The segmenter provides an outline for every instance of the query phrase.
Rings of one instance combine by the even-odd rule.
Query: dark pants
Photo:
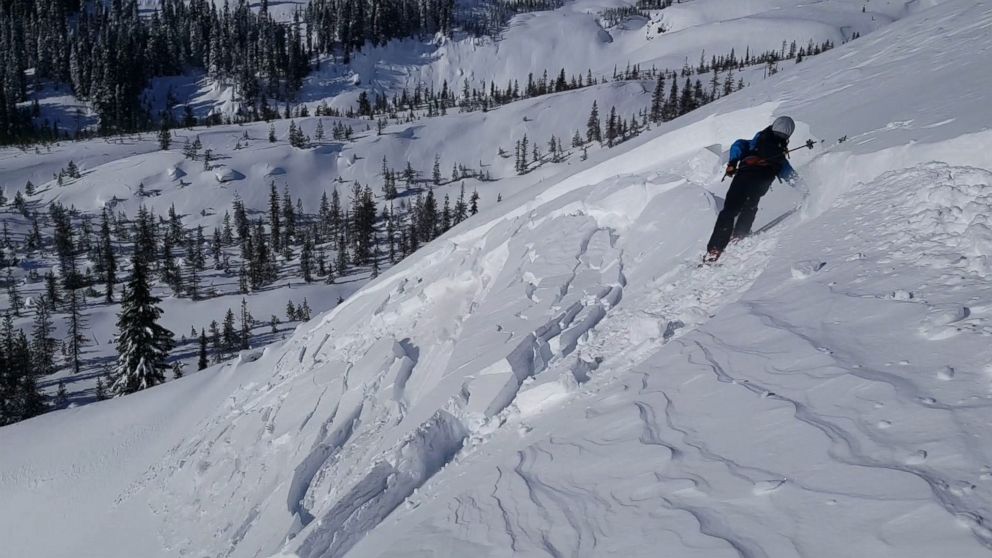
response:
[[[719,214],[711,237],[707,249],[723,251],[732,238],[741,238],[749,235],[757,212],[760,198],[766,194],[774,178],[766,173],[742,169],[734,178],[729,188],[723,208]]]

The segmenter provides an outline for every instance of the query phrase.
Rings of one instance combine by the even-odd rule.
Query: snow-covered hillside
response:
[[[556,10],[527,13],[517,16],[497,38],[477,37],[458,32],[453,38],[408,39],[377,46],[368,44],[345,65],[325,59],[320,68],[307,77],[294,102],[314,108],[323,103],[346,110],[353,107],[361,91],[391,95],[419,84],[440,89],[444,81],[459,92],[466,79],[473,88],[491,82],[501,86],[515,79],[523,83],[530,72],[539,77],[545,71],[555,76],[562,68],[570,75],[590,72],[598,78],[630,65],[674,69],[735,50],[737,55],[779,50],[784,44],[831,41],[837,44],[871,32],[928,5],[933,0],[823,0],[807,3],[785,0],[687,0],[662,10],[647,10],[648,17],[633,16],[621,24],[609,25],[602,15],[609,10],[632,6],[628,0],[573,0]],[[170,88],[179,99],[187,99],[199,117],[214,112],[231,115],[240,106],[231,86],[196,75],[159,79],[151,89],[156,107],[164,107],[164,90]],[[270,2],[270,14],[286,19],[304,1]],[[51,102],[65,101],[63,97],[53,94]],[[61,119],[69,122],[71,113],[67,110]]]
[[[900,18],[877,31],[610,149],[498,184],[503,197],[352,295],[334,310],[298,328],[289,341],[139,394],[41,416],[0,430],[0,549],[12,556],[597,556],[987,556],[992,546],[992,352],[992,260],[992,129],[987,97],[992,8],[980,0],[869,1],[869,11]],[[359,141],[364,158],[353,161],[340,146],[303,154],[260,142],[220,162],[250,178],[282,167],[295,181],[320,183],[324,171],[352,180],[373,173],[382,158],[424,157],[457,141],[459,157],[498,164],[492,140],[534,130],[566,136],[575,125],[556,106],[582,115],[597,94],[646,104],[649,93],[629,83],[525,101],[490,113],[458,115]],[[797,202],[797,193],[778,185],[763,201],[758,234],[734,246],[718,267],[696,265],[722,197],[720,150],[784,113],[800,122],[795,138],[823,140],[812,152],[797,152],[793,161],[812,192],[800,210],[781,219]],[[169,184],[168,169],[182,162],[162,153],[118,161],[122,147],[89,145],[95,165],[78,183],[40,195],[85,206],[145,181],[148,188]],[[772,10],[789,22],[795,1],[694,1],[669,10],[674,28],[721,30]],[[190,172],[187,188],[161,188],[163,197],[191,214],[237,184]],[[859,14],[862,1],[814,3],[802,9]],[[50,169],[41,155],[10,174],[19,181]],[[722,10],[736,22],[709,23]],[[500,48],[517,48],[510,29]],[[478,67],[495,64],[482,53]]]

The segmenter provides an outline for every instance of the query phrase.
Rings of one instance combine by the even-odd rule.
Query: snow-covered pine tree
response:
[[[102,265],[102,279],[104,284],[105,294],[105,302],[109,304],[113,302],[113,295],[117,269],[116,257],[112,240],[108,211],[104,208],[101,213],[100,242],[99,248]]]
[[[305,282],[309,283],[313,281],[313,250],[314,252],[313,242],[309,234],[307,234],[304,239],[303,246],[300,257],[300,262],[301,274]]]
[[[434,163],[432,170],[432,180],[435,185],[441,185],[442,177],[440,167],[440,155],[435,155]]]
[[[239,344],[239,337],[236,329],[235,328],[235,318],[232,310],[229,308],[226,313],[223,322],[221,335],[223,351],[228,352],[237,351]]]
[[[166,360],[174,345],[173,333],[158,323],[163,311],[156,305],[161,301],[150,292],[147,266],[141,258],[135,257],[132,261],[132,274],[123,296],[117,325],[118,329],[117,345],[118,359],[113,374],[112,393],[116,396],[126,395],[165,382],[165,371],[169,368]]]
[[[161,150],[168,150],[171,144],[172,139],[171,132],[166,122],[163,121],[160,129],[158,134],[158,138],[159,146]]]
[[[81,371],[82,361],[82,349],[86,342],[86,338],[83,332],[88,324],[82,311],[85,301],[83,295],[75,288],[67,288],[67,315],[65,319],[66,323],[66,347],[73,373],[77,374]]]
[[[456,225],[467,218],[467,205],[465,199],[465,191],[464,182],[461,183],[459,197],[454,206],[453,219],[453,223]]]
[[[665,102],[665,83],[664,74],[661,74],[657,80],[655,89],[652,96],[650,108],[650,121],[656,123],[661,122],[663,118],[663,110]]]
[[[8,300],[8,306],[15,317],[20,317],[20,312],[23,307],[24,301],[23,297],[17,287],[17,282],[14,278],[9,267],[7,270],[6,285]]]
[[[284,187],[281,206],[282,212],[282,221],[284,233],[283,236],[283,244],[287,245],[294,241],[297,235],[296,226],[296,217],[294,211],[291,195],[287,183]]]
[[[269,207],[269,220],[271,241],[273,250],[278,252],[281,246],[281,215],[279,199],[274,180],[270,184]]]
[[[245,350],[250,347],[251,332],[254,322],[254,318],[249,312],[246,299],[242,298],[240,310],[240,320],[239,343],[240,349]]]
[[[602,133],[598,107],[597,102],[594,101],[590,114],[587,121],[587,130],[586,137],[588,142],[596,141],[601,142],[602,140]]]
[[[440,228],[442,233],[448,231],[452,226],[452,213],[449,196],[446,192],[442,206],[440,221]]]
[[[607,123],[606,135],[607,145],[609,147],[613,147],[620,134],[619,125],[616,113],[615,107],[611,107]]]
[[[43,294],[35,303],[36,313],[33,323],[31,347],[32,365],[35,373],[42,376],[50,374],[55,371],[55,357],[57,341],[53,336],[54,329],[49,308]]]

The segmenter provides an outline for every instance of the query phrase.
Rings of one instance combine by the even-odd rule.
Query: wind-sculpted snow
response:
[[[723,301],[673,336],[662,335],[659,309],[644,307],[627,312],[649,316],[660,325],[638,346],[636,341],[646,328],[619,309],[594,331],[586,348],[612,347],[582,391],[550,412],[523,413],[467,456],[399,513],[355,549],[358,556],[428,555],[432,547],[494,555],[600,555],[667,547],[676,555],[769,557],[799,555],[924,556],[954,547],[954,556],[984,556],[992,546],[989,525],[992,479],[987,422],[992,417],[985,308],[946,313],[956,333],[930,341],[920,330],[934,307],[967,305],[969,300],[992,300],[985,270],[974,267],[971,232],[992,207],[987,197],[992,171],[924,164],[857,187],[817,220],[802,226],[790,221],[738,246],[739,259],[716,267],[678,267],[662,282],[681,293],[680,278],[699,290],[682,298],[682,309],[703,309],[708,294]],[[657,300],[671,316],[680,305],[657,292],[637,300]],[[892,197],[906,191],[920,192],[893,206]],[[817,265],[807,265],[810,251],[822,256]],[[758,268],[748,279],[743,260]],[[938,236],[915,237],[935,228]],[[796,279],[796,266],[810,271]],[[914,290],[899,281],[925,285]]]
[[[610,152],[576,162],[470,219],[262,354],[246,353],[238,364],[174,382],[134,397],[53,415],[0,430],[0,474],[0,537],[14,553],[72,557],[84,546],[103,556],[295,556],[307,558],[417,556],[672,556],[777,558],[782,556],[979,557],[992,551],[992,383],[990,249],[990,116],[983,104],[992,9],[976,1],[949,0],[808,63],[794,72],[670,123]],[[699,258],[720,202],[721,144],[759,128],[785,109],[798,117],[798,135],[827,141],[793,159],[813,194],[798,208],[798,194],[778,184],[762,202],[755,235],[732,246],[717,265],[699,267]],[[33,444],[61,428],[71,437],[56,453]],[[910,79],[920,62],[954,87]],[[43,516],[63,537],[41,537],[35,523]],[[98,537],[112,524],[120,539]]]

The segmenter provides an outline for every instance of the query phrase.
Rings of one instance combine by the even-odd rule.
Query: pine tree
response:
[[[118,332],[117,345],[118,359],[111,390],[115,396],[121,396],[154,386],[165,381],[165,371],[168,367],[166,360],[173,346],[173,333],[160,325],[158,321],[162,313],[157,305],[161,300],[151,294],[149,286],[146,263],[136,256],[132,262],[132,275],[123,296],[121,312],[118,319]]]
[[[606,134],[608,147],[613,147],[620,133],[615,107],[611,107],[610,113],[608,118]]]
[[[452,226],[452,213],[448,194],[445,195],[441,211],[440,226],[442,233],[448,231]]]
[[[594,101],[591,112],[587,121],[587,131],[586,136],[588,142],[596,141],[601,142],[602,140],[602,134],[599,113],[597,102]]]
[[[314,249],[313,242],[310,236],[306,235],[304,239],[303,247],[301,251],[300,262],[301,271],[303,278],[306,283],[312,282],[313,278],[313,253]]]
[[[238,340],[242,350],[247,349],[251,340],[251,328],[255,321],[250,312],[248,312],[248,301],[241,297],[241,331]]]
[[[464,182],[461,184],[459,197],[454,206],[453,221],[455,225],[463,221],[467,218],[467,205],[465,199],[465,191]]]
[[[297,234],[296,229],[296,220],[291,197],[288,186],[285,184],[282,201],[282,209],[283,217],[282,222],[284,230],[283,239],[283,244],[287,245],[290,244],[291,240],[295,239]]]
[[[67,334],[66,343],[67,351],[74,375],[81,371],[82,359],[82,349],[86,342],[83,332],[87,325],[82,309],[84,302],[83,298],[75,288],[69,288],[67,292],[67,314],[66,318]]]
[[[8,306],[15,317],[19,317],[21,309],[23,308],[24,300],[17,287],[17,282],[13,277],[10,269],[8,267],[6,280],[7,286]]]
[[[167,235],[163,237],[162,247],[161,280],[167,284],[176,296],[180,295],[183,289],[183,280],[182,275],[173,253],[173,242],[170,236]]]
[[[236,329],[235,328],[235,318],[232,310],[229,308],[226,313],[221,328],[221,332],[222,346],[225,351],[229,352],[237,350],[239,346],[239,337]]]
[[[478,202],[480,198],[479,194],[478,194],[477,190],[474,190],[471,196],[470,201],[470,205],[469,214],[475,216],[478,212]]]
[[[162,125],[158,134],[158,138],[159,146],[161,150],[168,150],[171,144],[172,139],[171,132],[166,122],[163,121]]]
[[[56,276],[52,271],[47,271],[44,277],[45,287],[45,299],[51,311],[56,311],[63,301],[60,293],[60,286]]]
[[[673,120],[679,116],[679,95],[677,80],[673,79],[672,82],[668,97],[662,109],[662,119],[665,121]]]
[[[329,215],[329,235],[336,239],[341,229],[342,221],[342,209],[339,194],[336,187],[332,192]]]
[[[665,101],[665,86],[664,75],[662,74],[657,80],[655,89],[653,93],[650,108],[650,121],[656,123],[662,121],[663,117],[663,112]]]
[[[279,252],[281,245],[281,215],[279,199],[274,180],[270,184],[269,209],[269,214],[270,234],[273,250]]]
[[[111,237],[111,232],[108,211],[104,208],[101,215],[100,242],[100,249],[102,264],[103,276],[103,280],[105,287],[105,302],[109,304],[113,302],[113,294],[116,281],[116,274],[117,268],[116,257]]]
[[[432,180],[435,185],[441,185],[442,177],[440,167],[440,155],[435,155],[434,163],[432,171]]]
[[[693,94],[692,85],[690,79],[687,77],[683,87],[681,97],[679,101],[679,115],[683,115],[695,109],[695,100]]]
[[[348,257],[347,242],[344,229],[345,228],[341,227],[337,239],[337,253],[335,265],[335,268],[339,276],[343,276],[346,272],[348,268]]]
[[[58,255],[61,275],[64,284],[67,288],[77,288],[79,284],[79,278],[76,261],[77,257],[77,251],[75,243],[75,234],[69,212],[60,203],[53,203],[48,209],[54,225],[54,241],[56,254]]]
[[[102,401],[108,399],[106,383],[104,381],[102,373],[98,378],[95,390],[95,397],[97,401]]]
[[[36,303],[36,313],[33,324],[31,348],[33,370],[39,375],[48,375],[55,371],[55,355],[57,340],[53,338],[54,328],[47,303],[42,296]]]
[[[199,340],[198,365],[198,370],[203,370],[209,366],[208,359],[208,341],[205,329],[201,329]]]

